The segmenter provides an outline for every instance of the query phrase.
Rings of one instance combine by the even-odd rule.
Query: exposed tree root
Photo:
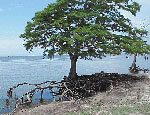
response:
[[[132,87],[132,83],[136,83],[135,82],[140,80],[144,80],[146,78],[143,76],[137,76],[126,74],[111,73],[107,73],[101,72],[102,73],[98,73],[91,75],[86,75],[74,77],[64,77],[64,79],[60,82],[52,81],[48,81],[38,84],[22,83],[15,86],[9,89],[7,92],[8,97],[9,97],[16,100],[15,103],[15,108],[17,108],[21,105],[31,104],[33,100],[33,97],[37,90],[41,90],[41,100],[43,100],[43,91],[47,89],[51,91],[50,92],[54,98],[54,102],[56,96],[59,96],[61,102],[63,99],[63,97],[65,97],[69,100],[73,100],[84,99],[95,94],[100,91],[111,91],[113,87],[115,87],[123,85],[127,87]],[[24,93],[18,98],[16,98],[14,90],[19,87],[26,85],[32,86],[36,87]],[[51,89],[55,88],[59,90],[58,91],[54,91]],[[46,84],[48,83],[51,85],[43,86],[41,85]]]

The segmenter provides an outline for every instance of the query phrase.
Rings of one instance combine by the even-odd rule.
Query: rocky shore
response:
[[[111,114],[115,115],[117,113],[122,114],[120,113],[130,114],[137,115],[135,114],[145,115],[149,115],[150,113],[150,82],[149,75],[147,74],[137,74],[131,76],[136,76],[143,79],[129,85],[130,84],[122,84],[112,87],[114,86],[110,87],[106,91],[100,92],[96,92],[96,94],[90,97],[88,97],[84,99],[79,99],[70,101],[58,102],[54,102],[47,104],[42,104],[23,108],[19,108],[12,112],[7,114],[16,115],[81,115],[79,114],[86,115],[96,115]]]

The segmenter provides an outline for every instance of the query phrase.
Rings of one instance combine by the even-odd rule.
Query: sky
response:
[[[0,56],[23,56],[38,55],[42,55],[42,51],[40,49],[36,48],[30,53],[27,51],[23,45],[24,42],[23,39],[19,38],[20,34],[24,33],[25,26],[27,25],[27,21],[31,21],[31,20],[34,16],[35,12],[43,10],[48,4],[56,2],[56,0],[0,0]],[[141,24],[147,25],[150,24],[150,4],[149,0],[134,0],[137,2],[141,4],[142,5],[141,10],[137,15],[136,17],[132,16],[131,14],[127,12],[123,12],[125,16],[129,17],[136,26],[140,27]],[[150,27],[148,27],[146,28],[150,28]]]

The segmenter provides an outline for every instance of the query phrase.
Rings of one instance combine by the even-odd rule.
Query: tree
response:
[[[129,71],[132,73],[138,73],[140,71],[144,71],[144,72],[149,69],[140,69],[140,68],[136,66],[136,60],[137,62],[136,56],[137,58],[137,53],[135,53],[133,59],[133,61],[131,67],[129,67]],[[146,30],[146,29],[149,25],[148,23],[147,25],[143,23],[141,24],[140,25],[142,30]],[[147,34],[146,36],[142,34],[141,35],[141,39],[142,37],[146,38]],[[145,60],[146,60],[146,58],[148,57],[144,56]],[[145,20],[145,19],[144,18],[144,20]]]
[[[49,5],[42,11],[36,12],[35,15],[29,23],[28,21],[25,29],[25,33],[20,35],[26,42],[24,45],[27,50],[31,50],[35,47],[40,47],[44,49],[44,54],[52,57],[56,53],[60,55],[66,54],[70,55],[71,65],[69,76],[74,78],[76,75],[76,63],[78,58],[80,57],[85,59],[89,57],[101,57],[107,54],[111,54],[118,55],[125,51],[128,54],[134,54],[136,53],[141,54],[149,52],[150,46],[146,42],[142,40],[140,36],[147,33],[147,31],[136,28],[131,25],[131,20],[122,15],[121,11],[126,11],[131,13],[134,17],[139,10],[140,12],[140,5],[132,0],[57,0],[57,2]]]

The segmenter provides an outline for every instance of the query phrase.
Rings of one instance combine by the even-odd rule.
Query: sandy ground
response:
[[[57,102],[53,102],[49,104],[43,105],[38,105],[33,108],[32,106],[32,108],[16,109],[13,113],[12,111],[11,115],[122,115],[150,115],[150,79],[145,79],[144,81],[135,83],[131,87],[123,85],[124,86],[114,87],[110,88],[110,90],[106,92],[102,92],[98,93],[92,97],[88,98],[89,99],[75,101]],[[122,113],[125,112],[124,114]]]

